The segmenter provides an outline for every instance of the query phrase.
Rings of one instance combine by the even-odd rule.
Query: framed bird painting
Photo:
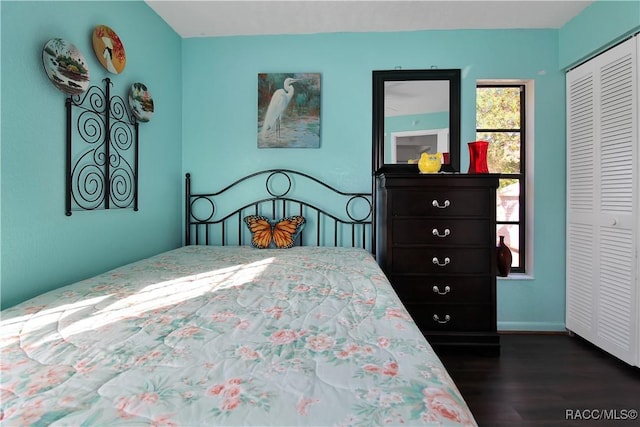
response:
[[[257,138],[259,148],[320,148],[320,109],[321,105],[320,90],[320,73],[259,73],[258,78],[258,109]]]

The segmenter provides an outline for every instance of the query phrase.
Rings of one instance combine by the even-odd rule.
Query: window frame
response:
[[[520,124],[519,128],[506,129],[502,128],[476,128],[476,135],[481,132],[501,133],[499,132],[516,132],[520,134],[520,173],[499,173],[499,179],[517,179],[519,183],[519,209],[517,221],[501,221],[496,218],[496,228],[501,225],[518,225],[519,237],[518,267],[511,267],[511,274],[520,275],[526,275],[532,271],[533,261],[531,256],[533,235],[532,230],[532,201],[529,195],[532,179],[529,171],[533,171],[530,156],[532,149],[533,140],[532,136],[533,106],[532,98],[533,86],[531,82],[519,80],[478,80],[476,84],[476,91],[481,88],[520,88]]]

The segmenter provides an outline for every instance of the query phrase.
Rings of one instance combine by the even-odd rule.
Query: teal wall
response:
[[[640,1],[634,0],[613,1],[609,0],[599,0],[594,3],[560,29],[559,47],[560,65],[561,69],[568,69],[582,62],[610,46],[621,41],[626,37],[640,31]]]
[[[447,111],[442,112],[425,114],[417,114],[398,116],[392,116],[385,119],[385,130],[389,129],[388,133],[391,132],[420,130],[437,129],[448,128],[449,124],[449,116]]]
[[[181,38],[143,2],[23,2],[1,1],[1,7],[1,195],[1,307],[7,307],[32,296],[143,257],[179,246],[181,242],[181,95]],[[151,122],[140,125],[140,154],[139,211],[123,210],[76,212],[69,218],[64,214],[65,96],[49,82],[42,65],[42,48],[47,41],[55,36],[65,39],[79,47],[89,65],[92,84],[102,85],[102,79],[109,76],[114,83],[111,94],[124,96],[133,82],[145,82],[154,98],[156,113]],[[126,48],[127,67],[121,75],[109,74],[100,64],[93,53],[91,34],[97,24],[109,25],[118,33]]]

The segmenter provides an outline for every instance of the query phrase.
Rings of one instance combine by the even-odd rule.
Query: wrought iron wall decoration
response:
[[[83,94],[69,96],[66,101],[67,119],[66,198],[66,215],[70,216],[73,210],[119,209],[130,208],[138,211],[138,152],[139,140],[138,123],[134,116],[130,114],[123,99],[119,96],[111,96],[110,91],[112,83],[109,78],[104,78],[105,89],[93,85]]]

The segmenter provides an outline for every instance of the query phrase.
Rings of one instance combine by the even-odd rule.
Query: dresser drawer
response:
[[[430,331],[466,331],[470,332],[481,331],[488,331],[492,330],[492,323],[490,306],[484,305],[451,305],[417,304],[405,303],[405,306],[420,329]]]
[[[439,304],[460,303],[488,304],[492,303],[491,282],[490,276],[483,277],[475,276],[468,277],[444,276],[409,276],[397,275],[390,278],[394,289],[402,301],[406,303],[435,303]]]
[[[457,274],[491,274],[491,251],[495,251],[495,248],[481,248],[441,247],[435,246],[431,247],[392,247],[392,262],[388,274],[407,273],[452,275]]]
[[[469,189],[447,190],[402,189],[390,192],[391,203],[390,207],[392,216],[469,216],[488,217],[491,210],[491,203],[495,203],[483,189]]]
[[[432,218],[434,219],[398,217],[392,219],[392,236],[394,243],[399,244],[415,244],[414,243],[446,245],[458,245],[462,244],[471,246],[478,245],[486,246],[492,236],[491,222],[487,219],[460,219]]]

